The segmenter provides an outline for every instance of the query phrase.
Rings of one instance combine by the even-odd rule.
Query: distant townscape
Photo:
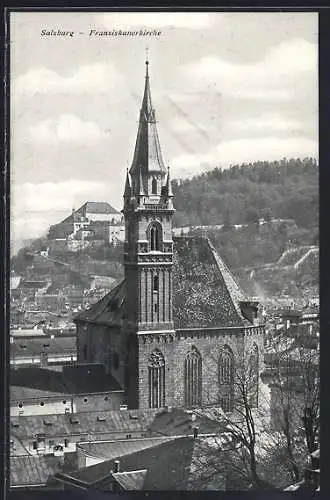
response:
[[[133,160],[123,188],[123,210],[116,209],[106,201],[88,201],[51,227],[46,236],[33,240],[11,258],[10,295],[10,488],[18,490],[102,490],[116,492],[132,490],[206,490],[229,491],[254,489],[291,491],[319,489],[319,356],[318,242],[317,211],[317,164],[310,158],[234,166],[227,171],[216,169],[187,181],[171,180],[171,170],[164,165],[150,89],[149,65],[146,61],[145,83]]]

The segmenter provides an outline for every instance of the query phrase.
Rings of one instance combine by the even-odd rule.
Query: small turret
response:
[[[128,168],[127,171],[125,186],[124,194],[123,197],[129,199],[131,196],[131,187],[130,182]]]
[[[170,170],[168,166],[167,182],[166,180],[165,190],[165,194],[167,197],[172,198],[173,196],[171,181],[170,176]]]

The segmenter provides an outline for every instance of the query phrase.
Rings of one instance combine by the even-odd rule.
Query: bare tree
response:
[[[289,339],[284,333],[271,339],[270,347],[272,348],[273,358],[271,362],[269,382],[276,399],[272,404],[272,422],[273,436],[276,437],[277,445],[283,447],[283,462],[287,467],[294,482],[298,482],[301,478],[306,462],[306,456],[316,450],[319,428],[319,357],[317,348],[304,347],[299,342],[299,337]]]
[[[208,481],[220,474],[227,476],[227,489],[234,487],[241,489],[248,487],[257,489],[261,488],[284,487],[291,482],[300,481],[309,454],[317,449],[319,418],[318,349],[307,349],[293,341],[290,349],[284,350],[275,346],[274,351],[276,355],[268,381],[272,386],[271,390],[275,390],[277,397],[271,403],[260,390],[259,363],[258,353],[252,349],[235,363],[229,349],[219,361],[219,396],[217,408],[205,408],[198,411],[218,421],[220,435],[225,427],[227,438],[226,444],[221,438],[205,445],[204,458],[200,460],[201,478]],[[271,410],[269,403],[274,406]]]

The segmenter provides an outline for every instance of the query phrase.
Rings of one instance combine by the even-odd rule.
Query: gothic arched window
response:
[[[249,404],[253,407],[258,407],[258,400],[259,378],[259,352],[257,344],[253,344],[252,348],[249,355],[248,362],[248,370],[249,400]]]
[[[220,354],[218,368],[218,373],[220,393],[220,403],[223,411],[228,412],[233,411],[234,403],[234,356],[232,350],[228,346],[224,346]]]
[[[161,249],[161,233],[162,229],[160,224],[156,223],[153,223],[149,228],[148,232],[149,238],[149,245],[150,251],[160,251]]]
[[[149,398],[149,407],[154,408],[165,407],[165,360],[163,355],[159,349],[153,351],[149,359],[148,368],[148,376]]]
[[[155,178],[152,181],[152,194],[157,194],[157,182]]]
[[[185,362],[184,376],[185,390],[185,405],[188,407],[192,407],[201,405],[202,401],[202,359],[200,354],[194,346],[191,351],[186,355]]]

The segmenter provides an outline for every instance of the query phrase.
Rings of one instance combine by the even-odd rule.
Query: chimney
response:
[[[114,473],[116,473],[120,472],[120,462],[119,460],[115,460],[114,463]]]
[[[198,427],[196,426],[194,427],[193,428],[193,436],[195,440],[198,436]]]

